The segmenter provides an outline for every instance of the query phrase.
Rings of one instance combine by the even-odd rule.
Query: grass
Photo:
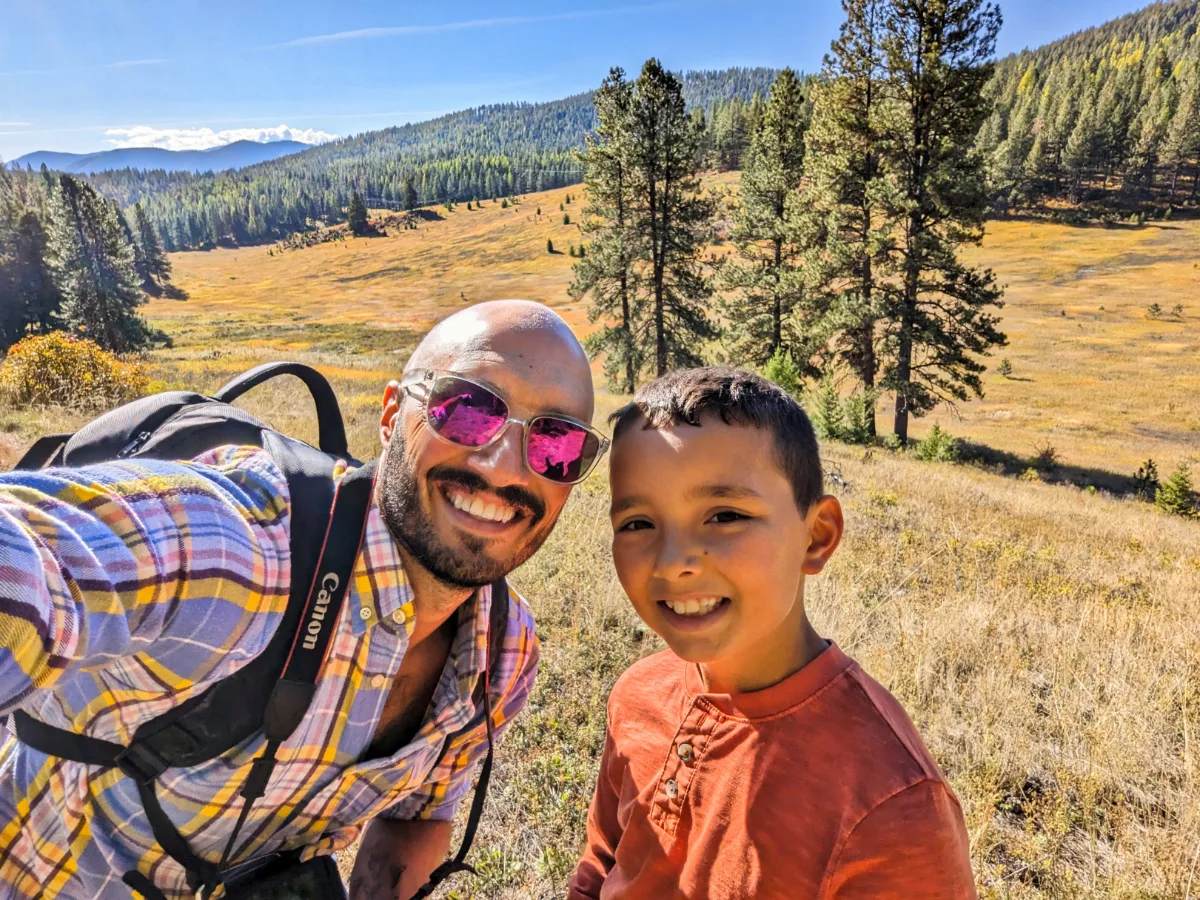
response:
[[[1183,900],[1200,897],[1200,524],[1162,515],[1151,506],[1057,485],[999,477],[981,468],[918,462],[910,456],[828,445],[826,467],[841,474],[848,535],[823,577],[810,580],[808,605],[820,632],[836,640],[902,701],[964,804],[979,892],[988,900],[1062,900],[1096,897]],[[298,358],[328,373],[343,403],[352,449],[362,459],[376,454],[379,395],[431,320],[466,303],[501,296],[530,296],[556,305],[581,330],[587,327],[583,308],[568,301],[571,257],[544,253],[547,235],[560,247],[579,240],[574,226],[562,226],[557,190],[509,208],[458,209],[393,238],[359,239],[271,256],[264,247],[174,256],[176,274],[192,299],[151,303],[150,318],[176,336],[176,347],[151,355],[151,374],[160,384],[212,391],[231,376],[265,359]],[[1052,443],[1063,465],[1127,472],[1152,455],[1164,474],[1197,450],[1200,437],[1200,311],[1192,299],[1200,274],[1189,257],[1200,222],[1113,230],[1001,221],[977,253],[1010,288],[1003,321],[1011,340],[1012,379],[988,374],[988,399],[933,418],[953,433],[1017,458]],[[607,488],[601,472],[577,488],[550,542],[511,579],[534,605],[544,650],[535,694],[503,744],[487,813],[473,856],[481,877],[459,879],[442,895],[493,900],[560,897],[579,848],[603,735],[606,692],[626,665],[661,645],[641,626],[621,593],[608,556]],[[284,430],[315,438],[311,411],[298,386],[285,382],[252,392],[246,404]],[[0,411],[0,465],[6,465],[34,434],[61,426],[62,411]],[[1148,319],[1143,312],[1151,302],[1187,307],[1183,321]],[[601,394],[598,418],[620,400]]]

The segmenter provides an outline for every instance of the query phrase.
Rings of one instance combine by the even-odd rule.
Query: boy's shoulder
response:
[[[609,711],[649,707],[661,710],[671,698],[680,696],[683,692],[685,671],[688,664],[668,648],[645,657],[634,663],[619,676],[609,695]]]

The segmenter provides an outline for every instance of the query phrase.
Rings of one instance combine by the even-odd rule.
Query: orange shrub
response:
[[[0,369],[0,398],[12,406],[63,406],[83,410],[107,409],[143,395],[147,392],[149,380],[140,363],[123,360],[99,347],[95,342],[61,332],[53,332],[45,335],[27,337],[11,347]]]

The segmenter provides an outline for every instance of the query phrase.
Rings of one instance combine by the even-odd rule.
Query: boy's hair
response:
[[[699,426],[704,413],[715,413],[725,424],[753,427],[769,433],[774,442],[778,466],[792,486],[796,506],[804,512],[823,495],[823,475],[816,438],[812,425],[799,403],[775,384],[753,373],[733,367],[713,366],[679,370],[660,377],[638,389],[631,402],[609,416],[614,445],[638,420],[646,430],[684,424]]]

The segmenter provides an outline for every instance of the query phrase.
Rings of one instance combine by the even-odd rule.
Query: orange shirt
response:
[[[704,694],[699,670],[667,650],[636,663],[618,681],[609,699],[608,735],[595,796],[588,817],[588,845],[571,881],[568,900],[627,900],[781,898],[804,900],[975,898],[965,825],[956,799],[899,703],[831,642],[827,650],[803,669],[771,688],[741,695]]]

